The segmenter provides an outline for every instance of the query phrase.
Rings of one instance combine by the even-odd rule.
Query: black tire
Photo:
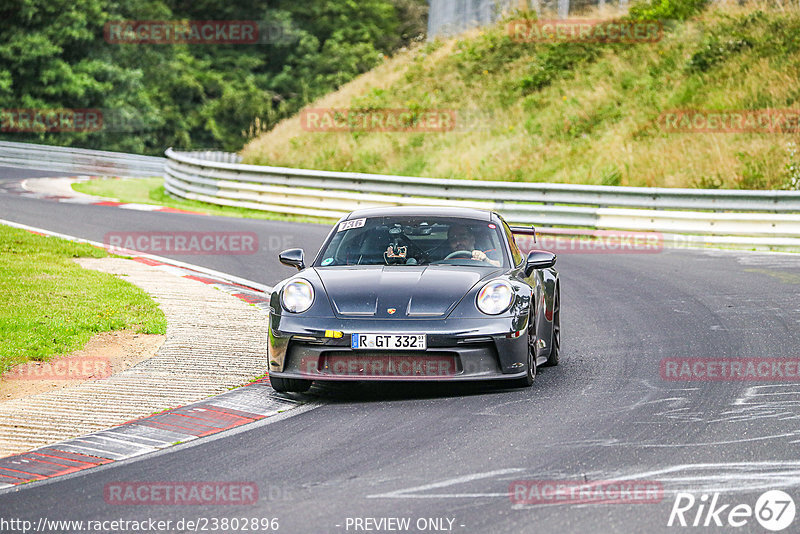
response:
[[[306,392],[312,385],[312,380],[279,378],[279,377],[270,376],[270,383],[273,389],[277,392],[296,392],[301,393]]]
[[[552,333],[550,347],[550,353],[547,360],[543,366],[555,366],[559,365],[560,347],[560,287],[557,285],[554,300]]]
[[[535,319],[531,317],[529,322],[528,333],[528,352],[526,368],[526,374],[524,377],[512,380],[512,386],[520,388],[531,387],[535,379],[537,372],[535,342],[537,338],[536,333]]]

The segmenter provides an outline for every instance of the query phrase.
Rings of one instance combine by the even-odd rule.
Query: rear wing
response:
[[[510,231],[511,229],[512,234],[527,235],[533,236],[534,243],[537,243],[537,236],[535,226],[531,225],[530,227],[516,226],[510,226]]]

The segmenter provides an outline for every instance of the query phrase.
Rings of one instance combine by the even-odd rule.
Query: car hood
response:
[[[336,268],[315,269],[327,293],[335,314],[340,318],[359,317],[384,318],[441,318],[447,316],[469,290],[482,280],[498,273],[497,269],[479,269],[457,268],[451,266],[387,267]]]

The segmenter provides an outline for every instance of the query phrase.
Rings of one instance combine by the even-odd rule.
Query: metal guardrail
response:
[[[217,154],[212,162],[201,153],[180,153],[168,148],[165,187],[171,195],[222,205],[242,207],[287,214],[336,218],[356,208],[395,205],[459,206],[496,210],[514,223],[588,228],[602,230],[646,231],[661,232],[666,242],[686,244],[697,243],[800,248],[800,191],[763,191],[648,188],[439,179],[294,169],[221,162]]]
[[[44,145],[0,141],[0,165],[50,170],[58,172],[94,175],[106,175],[136,177],[161,176],[164,172],[165,158],[122,153]]]
[[[399,205],[458,206],[496,210],[513,223],[538,225],[542,233],[585,235],[586,229],[660,232],[665,244],[683,246],[711,244],[722,246],[800,249],[800,191],[765,191],[650,188],[441,179],[308,170],[241,164],[239,155],[217,151],[176,152],[169,148],[164,158],[100,151],[0,141],[0,164],[45,169],[66,173],[139,177],[165,174],[165,190],[174,196],[219,205],[234,206],[279,213],[329,218],[337,218],[357,208]]]

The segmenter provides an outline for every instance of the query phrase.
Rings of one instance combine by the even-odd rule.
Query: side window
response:
[[[507,237],[510,247],[512,255],[513,262],[515,266],[519,265],[524,259],[522,254],[515,241],[513,234],[505,221],[503,221],[503,227]]]

